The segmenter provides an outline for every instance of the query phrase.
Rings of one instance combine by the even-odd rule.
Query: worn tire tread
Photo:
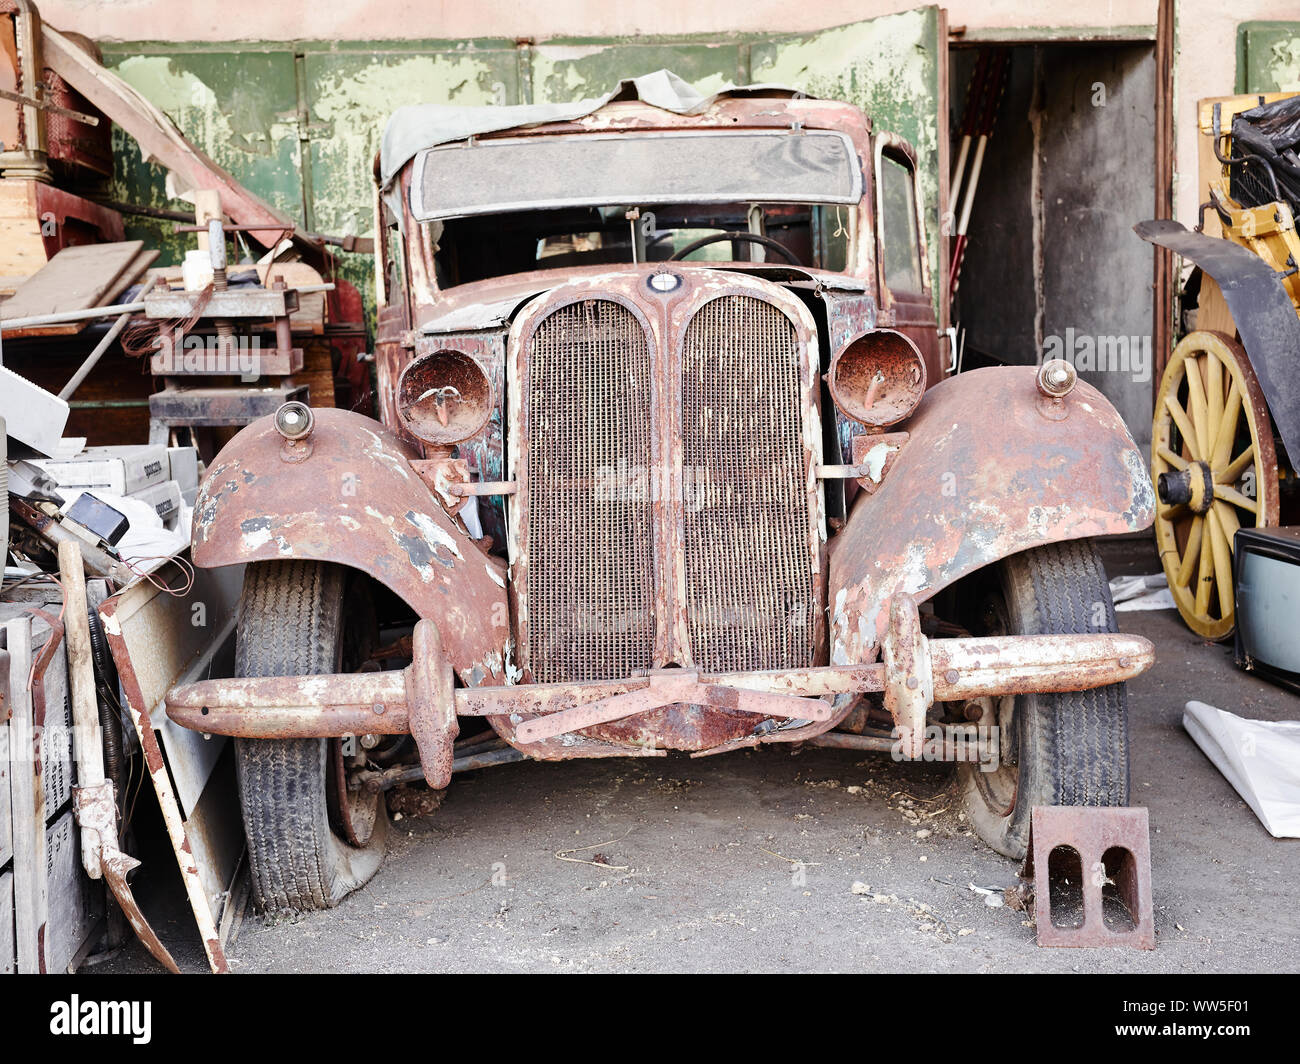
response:
[[[276,740],[236,739],[237,772],[256,905],[269,914],[289,914],[332,907],[373,875],[383,858],[385,817],[380,813],[373,838],[364,849],[347,846],[331,829],[325,781],[328,740],[316,739]],[[315,562],[289,561],[249,565],[240,602],[236,647],[236,673],[241,676],[293,676],[337,670],[346,571],[340,567]]]
[[[1127,690],[1123,683],[1083,691],[1033,695],[1016,699],[1020,771],[1019,791],[1011,817],[993,822],[971,805],[979,801],[969,783],[970,768],[964,769],[966,798],[973,822],[986,842],[1009,857],[1023,858],[1027,847],[1031,809],[1034,805],[1119,806],[1128,804],[1130,784]],[[1044,545],[1003,559],[1000,576],[1014,634],[1062,634],[1118,631],[1106,573],[1092,540],[1077,540]]]

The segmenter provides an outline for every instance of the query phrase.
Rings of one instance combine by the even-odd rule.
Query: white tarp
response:
[[[496,106],[456,106],[436,104],[405,105],[396,110],[387,123],[381,145],[381,177],[384,196],[390,195],[392,182],[405,163],[423,149],[478,135],[558,121],[571,121],[592,113],[617,97],[635,99],[677,114],[693,114],[704,110],[720,97],[732,95],[795,93],[795,89],[777,85],[751,85],[738,87],[730,84],[706,97],[681,77],[663,69],[635,78],[622,80],[606,95],[568,102]],[[401,213],[392,202],[396,218],[401,219]]]
[[[1109,583],[1114,608],[1117,612],[1174,609],[1176,605],[1164,573],[1144,576],[1124,576],[1112,578]]]
[[[1197,744],[1254,811],[1271,835],[1280,838],[1300,838],[1300,720],[1274,722],[1245,719],[1199,701],[1188,701],[1185,706],[1183,725]]]

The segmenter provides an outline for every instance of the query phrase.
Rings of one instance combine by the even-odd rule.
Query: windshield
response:
[[[831,131],[772,130],[598,134],[491,139],[430,148],[417,155],[411,187],[411,210],[416,220],[429,221],[547,208],[597,208],[611,204],[660,205],[678,203],[710,204],[749,203],[855,204],[862,195],[861,171],[852,144],[844,134]]]
[[[537,270],[672,260],[787,264],[842,272],[848,267],[855,213],[853,208],[834,204],[736,204],[667,204],[651,208],[641,205],[527,210],[425,223],[439,289],[491,278]]]

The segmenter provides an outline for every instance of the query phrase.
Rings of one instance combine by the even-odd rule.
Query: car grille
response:
[[[809,503],[799,401],[800,378],[797,333],[791,320],[774,305],[750,296],[728,295],[707,302],[688,324],[683,351],[681,394],[685,508],[684,533],[689,632],[696,665],[711,672],[800,667],[813,664],[813,614]]]
[[[777,306],[753,295],[722,294],[704,302],[684,328],[680,362],[655,349],[642,320],[621,302],[593,297],[561,305],[538,321],[521,355],[525,484],[516,500],[525,521],[519,536],[527,563],[518,587],[524,604],[521,663],[534,682],[563,682],[620,677],[671,663],[711,672],[807,667],[816,655],[814,496],[808,488],[809,444],[803,433],[801,389],[812,386],[801,371],[802,345],[793,320]],[[665,466],[678,451],[683,480],[666,492],[654,479],[655,462]],[[656,392],[655,375],[680,374],[679,383]],[[684,573],[684,590],[672,587],[667,574]]]
[[[529,438],[528,443],[528,664],[535,682],[561,682],[629,675],[653,664],[653,563],[652,510],[647,500],[633,501],[610,488],[610,471],[629,466],[651,466],[651,352],[645,331],[630,310],[613,300],[587,300],[563,306],[545,319],[534,333],[528,367]]]

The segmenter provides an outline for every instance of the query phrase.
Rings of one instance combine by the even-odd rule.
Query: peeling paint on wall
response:
[[[740,42],[733,40],[724,43],[676,42],[649,43],[628,41],[606,44],[554,41],[542,42],[533,51],[533,81],[536,102],[561,102],[603,95],[620,79],[638,76],[668,68],[707,95],[728,84],[749,81]]]
[[[1300,92],[1300,22],[1245,22],[1238,27],[1237,92]]]
[[[940,72],[937,63],[939,17],[937,7],[925,7],[806,35],[753,44],[750,76],[753,81],[792,84],[814,96],[851,101],[872,117],[874,131],[893,131],[908,140],[917,151],[918,191],[927,206],[926,227],[932,262],[933,290],[938,293],[938,232],[939,140],[938,97]]]
[[[520,46],[509,40],[390,42],[301,42],[244,46],[126,43],[106,47],[105,62],[169,115],[195,143],[254,192],[313,230],[332,235],[374,235],[372,165],[388,115],[404,103],[435,102],[467,106],[565,100],[602,94],[619,79],[667,67],[708,93],[729,82],[765,81],[792,84],[818,96],[850,100],[873,115],[877,128],[897,131],[918,149],[920,187],[932,233],[938,221],[937,7],[929,7],[802,36],[563,41]],[[184,207],[170,199],[160,169],[144,162],[132,140],[115,129],[114,198],[153,207]],[[162,262],[178,263],[192,240],[172,233],[172,223],[135,218],[128,233],[163,249]],[[373,313],[372,259],[367,256],[341,255],[341,274],[356,284]]]

